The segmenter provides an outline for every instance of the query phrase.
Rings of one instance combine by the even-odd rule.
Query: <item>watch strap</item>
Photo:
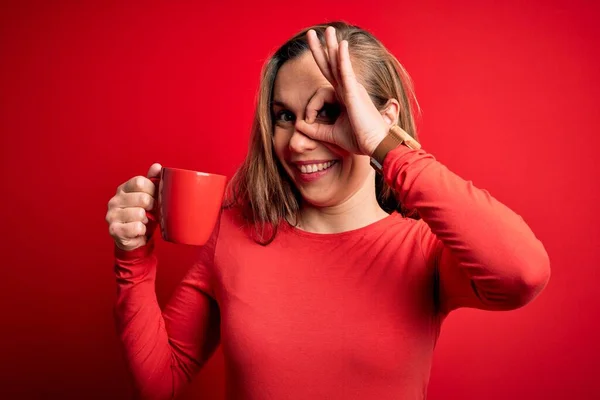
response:
[[[403,145],[411,149],[420,149],[422,145],[411,136],[397,125],[392,125],[389,130],[388,134],[377,147],[371,156],[371,164],[376,171],[381,172],[383,168],[383,163],[386,156],[390,151],[401,145]]]

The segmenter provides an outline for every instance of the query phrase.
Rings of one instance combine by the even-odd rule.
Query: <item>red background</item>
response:
[[[1,220],[2,224],[0,298],[2,306],[0,337],[0,398],[129,398],[131,390],[114,331],[112,314],[115,286],[112,270],[112,246],[104,219],[107,203],[118,185],[133,175],[144,174],[152,162],[231,175],[245,155],[260,68],[267,55],[303,26],[334,19],[344,19],[373,31],[411,72],[423,111],[419,124],[422,145],[452,170],[488,191],[524,217],[549,251],[553,276],[543,295],[526,307],[512,312],[456,311],[445,323],[434,359],[429,399],[589,399],[600,393],[596,382],[600,371],[598,331],[599,225],[598,109],[599,91],[599,7],[597,1],[474,2],[360,2],[311,0],[294,2],[193,4],[118,5],[114,2],[3,2],[0,9],[0,112],[2,195]],[[190,248],[159,242],[157,249],[160,261],[157,291],[162,304],[191,262]],[[224,383],[222,354],[218,351],[187,392],[186,398],[222,399]]]

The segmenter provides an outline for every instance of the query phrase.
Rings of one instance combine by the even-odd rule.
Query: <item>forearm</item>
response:
[[[156,297],[155,288],[155,281],[157,261],[150,244],[148,248],[134,250],[135,254],[122,252],[115,248],[115,269],[117,284],[117,296],[114,313],[118,335],[123,346],[126,359],[133,377],[136,390],[142,399],[172,399],[178,376],[172,369],[173,350],[170,345],[161,310]]]

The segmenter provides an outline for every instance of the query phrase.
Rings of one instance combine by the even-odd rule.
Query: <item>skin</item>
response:
[[[320,233],[334,233],[357,229],[387,217],[387,213],[381,209],[376,199],[375,184],[375,171],[370,167],[369,156],[387,133],[390,125],[397,121],[399,106],[395,99],[390,100],[387,107],[381,112],[377,110],[352,68],[346,40],[338,44],[333,26],[326,30],[327,50],[321,46],[312,30],[308,35],[311,51],[281,66],[275,81],[273,96],[273,114],[275,118],[273,142],[276,155],[302,196],[298,228],[308,231]],[[326,175],[313,182],[305,182],[300,179],[296,162],[310,160],[337,160]]]

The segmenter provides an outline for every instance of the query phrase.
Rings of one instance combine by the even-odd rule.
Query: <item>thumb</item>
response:
[[[148,178],[159,177],[161,172],[162,168],[161,164],[157,163],[153,163],[155,164],[152,164],[148,171],[147,176]]]
[[[146,225],[146,232],[145,237],[146,241],[150,240],[150,239],[158,225],[159,217],[158,203],[155,201],[153,210],[145,212],[148,219],[148,223]],[[155,187],[155,191],[153,196],[156,196],[156,192],[158,189],[158,183],[160,178],[160,174],[162,169],[162,165],[158,163],[153,163],[148,170],[147,177],[154,183]]]
[[[335,144],[333,136],[333,129],[334,125],[315,123],[308,123],[303,120],[298,120],[296,123],[296,129],[310,138],[314,140]]]

